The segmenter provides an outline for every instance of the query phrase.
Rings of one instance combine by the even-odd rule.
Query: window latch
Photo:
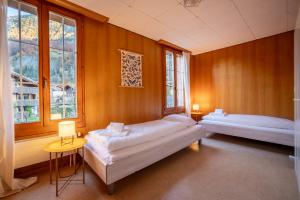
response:
[[[45,78],[43,78],[43,88],[46,88],[47,86],[47,79]]]

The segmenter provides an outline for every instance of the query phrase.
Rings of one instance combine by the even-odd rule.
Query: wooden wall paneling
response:
[[[160,46],[156,45],[156,42],[153,41],[145,38],[143,38],[143,50],[144,54],[143,59],[143,74],[148,74],[148,76],[143,76],[143,83],[144,85],[143,96],[148,94],[149,92],[148,98],[145,99],[144,103],[144,107],[145,111],[143,113],[143,118],[147,119],[146,120],[146,121],[151,120],[152,117],[147,114],[153,112],[157,113],[157,114],[161,112],[161,103],[158,105],[153,104],[150,102],[157,102],[162,99],[161,93],[157,93],[157,87],[161,88],[159,91],[161,91],[162,88],[162,80],[158,78],[162,77],[161,68],[159,67],[153,67],[156,66],[161,66],[161,50]],[[152,49],[147,48],[149,46],[156,46],[154,47],[156,48]],[[155,117],[160,119],[161,115],[160,114]],[[156,59],[151,59],[153,58],[158,58]],[[155,84],[152,83],[155,82]]]
[[[264,52],[266,51],[264,43],[264,40],[258,40],[255,44],[253,48],[254,48],[254,57],[256,57],[256,59],[254,61],[254,80],[256,84],[256,92],[257,90],[256,103],[257,107],[256,112],[261,113],[265,113],[264,101],[265,97],[265,87],[259,87],[265,85],[265,80],[260,76],[264,76],[265,70],[264,65],[265,67],[264,59],[265,57]],[[259,43],[262,43],[260,46]]]
[[[98,62],[97,59],[99,55],[97,49],[98,45],[96,44],[99,42],[94,40],[97,38],[98,32],[98,22],[85,17],[84,22],[84,47],[85,51],[84,56],[85,56],[84,60],[85,70],[85,100],[86,104],[85,108],[86,120],[86,126],[94,129],[99,126],[100,120],[95,120],[98,118],[99,112],[98,107],[94,107],[89,105],[97,105],[97,100],[98,96],[97,91],[97,85],[99,82],[97,74],[98,72],[96,67]]]
[[[130,95],[124,94],[127,99],[127,103],[132,109],[132,117],[138,119],[142,119],[146,116],[144,115],[145,111],[145,106],[143,100],[144,97],[149,88],[145,87],[145,77],[143,80],[143,87],[145,88],[125,88],[125,90],[122,91],[124,91],[128,90],[129,94]],[[143,36],[135,34],[135,33],[128,31],[127,30],[127,34],[128,40],[127,49],[134,52],[144,54],[143,49]],[[145,62],[145,55],[143,55],[142,60],[143,58],[142,67],[144,67],[143,74],[145,74],[149,75],[146,70],[147,68],[148,62]],[[130,123],[132,119],[131,118],[129,123]],[[120,88],[120,89],[124,89],[124,88]],[[124,113],[125,115],[126,117],[126,113]]]
[[[111,95],[109,90],[107,86],[111,84],[110,83],[108,77],[109,77],[107,73],[109,69],[109,65],[107,63],[106,59],[108,59],[109,52],[108,50],[109,46],[108,41],[107,30],[108,26],[106,24],[100,25],[102,24],[98,24],[98,36],[93,39],[97,42],[98,53],[97,56],[97,62],[95,66],[93,66],[97,68],[97,82],[93,87],[97,88],[95,92],[97,93],[97,100],[96,104],[91,104],[91,107],[97,107],[98,111],[98,119],[97,117],[98,126],[95,128],[104,127],[107,125],[109,120],[108,117],[110,114],[107,102],[107,98]],[[91,131],[91,127],[86,127],[89,128]]]
[[[204,68],[192,67],[190,77],[191,75],[191,91],[195,91],[195,93],[192,92],[191,95],[192,103],[200,103],[202,111],[207,111],[211,109],[214,105],[214,100],[212,76],[212,71],[210,68],[212,61],[212,55],[210,54],[204,54],[200,56],[202,57],[192,57],[193,62],[192,66],[196,66],[201,65],[208,66]],[[206,74],[203,77],[202,74]]]
[[[275,112],[273,113],[278,113],[278,108],[276,107],[276,103],[277,99],[275,99],[275,92],[273,86],[277,88],[277,83],[275,83],[274,78],[274,68],[275,60],[277,60],[276,54],[275,52],[276,44],[273,38],[266,38],[265,41],[265,45],[266,47],[265,52],[269,52],[268,53],[264,53],[265,57],[265,66],[261,66],[261,67],[265,67],[264,75],[265,83],[265,94],[264,105],[266,113]],[[277,63],[276,67],[280,67]]]
[[[192,103],[199,103],[205,113],[212,111],[216,108],[222,108],[229,113],[239,113],[269,115],[293,119],[293,31],[234,46],[202,54],[193,56],[191,68],[191,95]]]
[[[86,116],[87,126],[85,132],[92,130],[106,127],[109,122],[114,121],[124,122],[125,124],[138,123],[161,118],[161,103],[162,99],[161,92],[162,88],[161,60],[161,49],[157,42],[142,36],[110,24],[104,24],[91,19],[85,18],[85,63],[86,89],[85,93],[86,99]],[[120,87],[120,53],[117,49],[125,49],[133,52],[137,52],[143,54],[143,84],[144,88],[128,88]]]
[[[284,115],[289,116],[294,114],[294,103],[293,99],[294,97],[294,93],[292,93],[286,88],[294,88],[294,75],[292,78],[290,74],[294,74],[294,68],[288,67],[290,66],[294,66],[294,43],[293,32],[291,32],[291,36],[289,37],[279,37],[277,41],[278,45],[283,44],[283,47],[278,49],[279,53],[278,57],[279,63],[282,63],[280,68],[278,72],[280,79],[279,86],[281,93],[279,93],[279,98],[278,96],[280,106],[280,111],[281,115]],[[286,57],[290,58],[292,59],[285,59]],[[287,102],[286,99],[290,99]]]

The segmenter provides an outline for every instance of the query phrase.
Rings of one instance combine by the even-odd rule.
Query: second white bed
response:
[[[291,146],[294,146],[294,138],[293,121],[285,119],[266,116],[250,115],[244,115],[230,114],[223,117],[217,117],[208,115],[204,117],[200,124],[202,125],[204,131],[208,133],[218,133],[240,137],[263,141]]]

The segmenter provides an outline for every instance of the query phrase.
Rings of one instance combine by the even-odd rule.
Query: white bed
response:
[[[90,132],[86,137],[88,143],[85,147],[85,160],[103,181],[108,187],[109,194],[113,192],[113,183],[127,176],[152,164],[188,146],[194,142],[202,139],[205,135],[200,126],[195,124],[195,121],[189,120],[189,123],[183,123],[170,119],[168,120],[158,120],[140,124],[132,125],[126,127],[131,131],[128,136],[107,138],[103,137],[95,137],[95,132]]]
[[[290,120],[286,119],[279,118],[266,116],[254,115],[228,114],[230,115],[220,116],[208,115],[203,117],[203,119],[200,123],[206,133],[218,133],[240,137],[269,142],[274,143],[290,146],[294,146],[294,122]]]

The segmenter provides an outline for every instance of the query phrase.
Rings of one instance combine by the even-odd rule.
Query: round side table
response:
[[[56,192],[56,196],[58,196],[59,191],[64,187],[66,183],[69,183],[73,180],[71,179],[76,173],[76,155],[77,151],[81,149],[82,151],[82,181],[83,185],[85,182],[85,178],[84,167],[85,163],[84,158],[84,146],[87,142],[87,140],[83,138],[75,138],[73,142],[74,143],[62,144],[60,140],[50,143],[43,149],[47,152],[49,152],[50,178],[50,184],[52,184],[52,153],[55,153],[55,168]],[[66,182],[65,183],[61,188],[58,188],[59,177],[58,166],[58,153],[61,153],[68,152],[70,151],[74,151],[75,156],[74,161],[74,173],[66,180],[61,180]]]

